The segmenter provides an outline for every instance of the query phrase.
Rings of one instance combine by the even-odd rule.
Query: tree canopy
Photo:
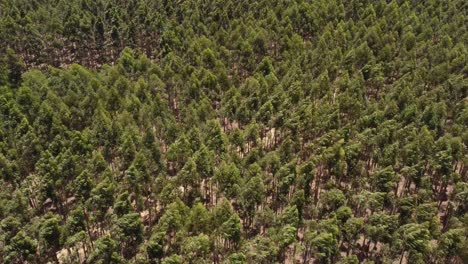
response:
[[[303,0],[255,1],[46,0],[39,1],[7,0],[0,2],[0,263],[133,263],[138,264],[205,263],[468,263],[468,51],[466,1]]]

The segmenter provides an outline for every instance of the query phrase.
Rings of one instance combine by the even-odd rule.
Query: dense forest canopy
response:
[[[299,0],[259,1],[51,0],[3,0],[0,5],[0,263],[130,263],[141,264],[214,263],[468,263],[468,61],[467,2],[462,0],[441,1]]]

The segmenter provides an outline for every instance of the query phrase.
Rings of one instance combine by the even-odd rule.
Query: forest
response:
[[[276,0],[178,0],[4,0],[0,2],[0,263],[23,264],[59,263],[64,264],[262,264],[279,263],[292,264],[423,263],[468,264],[468,2],[461,0]]]

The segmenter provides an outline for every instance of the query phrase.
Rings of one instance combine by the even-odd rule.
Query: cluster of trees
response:
[[[464,1],[367,1],[303,0],[261,1],[116,1],[10,0],[0,3],[0,101],[0,262],[5,263],[317,263],[466,263],[468,259],[468,106],[466,5]]]

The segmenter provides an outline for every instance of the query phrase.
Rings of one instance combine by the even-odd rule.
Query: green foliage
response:
[[[98,264],[109,263],[115,264],[122,263],[124,262],[118,252],[118,242],[107,236],[101,238],[96,241],[95,249],[92,251],[87,260],[88,263]]]
[[[396,236],[397,240],[395,244],[396,246],[409,251],[410,256],[418,256],[419,254],[423,254],[427,252],[429,248],[428,246],[429,238],[429,232],[426,226],[412,223],[413,224],[402,225],[397,231]]]
[[[28,1],[4,0],[0,5],[0,228],[0,263],[291,263],[295,262],[340,263],[467,263],[468,162],[467,41],[465,1],[340,1],[330,0],[304,1],[108,1]]]
[[[321,233],[311,241],[312,246],[318,251],[316,251],[316,255],[320,262],[323,263],[332,263],[332,258],[336,255],[338,251],[338,247],[336,239],[334,238],[332,234],[328,233]]]
[[[19,231],[9,242],[4,249],[4,254],[3,261],[11,263],[21,263],[27,261],[33,261],[36,252],[37,242],[30,237],[23,231]]]

